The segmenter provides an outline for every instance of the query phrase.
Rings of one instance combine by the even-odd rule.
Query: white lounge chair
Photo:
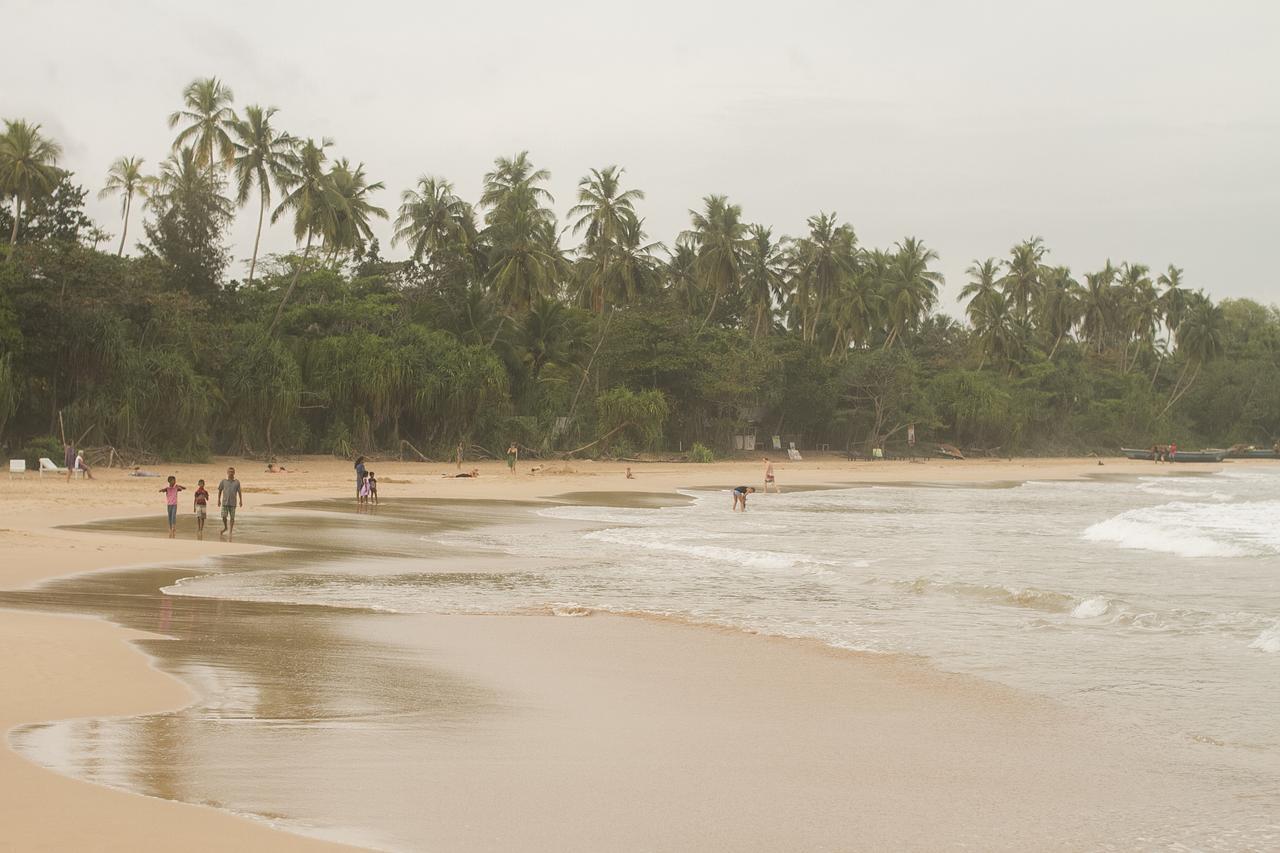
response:
[[[39,461],[40,465],[39,472],[42,476],[44,473],[65,474],[67,469],[59,467],[50,459],[46,457],[40,457]]]
[[[26,469],[26,459],[9,459],[9,474],[11,479],[16,474],[20,476],[25,475]]]

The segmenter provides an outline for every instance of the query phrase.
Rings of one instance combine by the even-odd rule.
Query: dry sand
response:
[[[513,710],[480,741],[457,740],[441,755],[440,789],[425,797],[440,849],[870,849],[964,843],[980,848],[1033,849],[1045,829],[1093,847],[1108,822],[1178,798],[1143,759],[1117,750],[1098,732],[1060,709],[975,680],[942,675],[923,665],[837,652],[812,644],[652,620],[615,617],[434,617],[417,621],[411,635],[443,666],[503,696]],[[217,811],[123,793],[54,774],[0,749],[0,849],[284,849],[327,846]],[[99,620],[11,610],[0,612],[0,730],[51,719],[132,714],[183,706],[193,698],[187,687],[156,670],[130,641],[143,635]],[[0,588],[18,588],[70,573],[252,549],[218,540],[216,517],[204,542],[191,541],[191,515],[183,513],[177,541],[57,529],[57,525],[147,513],[164,529],[160,481],[101,470],[95,480],[66,483],[61,476],[0,481]],[[621,463],[553,463],[533,475],[525,462],[514,477],[500,463],[483,464],[477,480],[442,479],[454,465],[374,461],[384,502],[401,496],[470,499],[534,498],[583,491],[669,492],[678,487],[749,485],[763,479],[759,462],[632,465],[637,479],[625,480]],[[781,487],[869,482],[999,482],[1137,473],[1182,473],[1191,467],[1093,459],[850,463],[831,459],[775,463]],[[298,473],[266,474],[259,462],[234,461],[245,488],[245,514],[270,513],[272,503],[353,492],[350,464],[323,457],[284,462]],[[198,476],[216,485],[228,460],[202,465],[153,466],[192,488]],[[401,630],[403,619],[367,620],[369,634]]]

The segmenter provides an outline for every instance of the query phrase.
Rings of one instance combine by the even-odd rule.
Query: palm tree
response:
[[[1115,312],[1113,286],[1116,276],[1116,270],[1108,259],[1103,269],[1095,273],[1085,273],[1085,285],[1080,295],[1081,305],[1081,329],[1084,339],[1094,345],[1096,352],[1102,353],[1108,334],[1112,331],[1115,321],[1113,316]]]
[[[585,233],[581,253],[592,259],[595,268],[591,277],[595,284],[592,289],[592,308],[598,314],[604,314],[604,287],[609,278],[609,261],[620,240],[637,219],[633,202],[644,199],[644,193],[637,189],[621,191],[620,180],[623,170],[616,166],[609,166],[602,169],[594,169],[579,181],[577,198],[579,203],[569,210],[569,218],[577,218],[571,223],[574,234]]]
[[[938,259],[938,254],[925,246],[923,242],[912,236],[896,244],[897,249],[890,267],[885,301],[890,327],[884,346],[887,350],[899,339],[903,331],[920,320],[937,301],[937,290],[943,281],[942,274],[928,269],[929,264]]]
[[[215,77],[195,79],[183,91],[184,109],[175,111],[168,117],[168,126],[172,129],[185,122],[186,126],[180,131],[174,141],[173,148],[192,147],[196,152],[198,165],[213,171],[218,163],[229,166],[235,157],[235,147],[230,132],[237,118],[231,107],[234,97],[232,92]]]
[[[697,249],[692,240],[688,239],[682,235],[677,237],[673,249],[668,249],[668,259],[665,265],[666,288],[686,310],[692,314],[701,312],[703,304],[702,295],[699,289],[697,273]]]
[[[970,304],[970,319],[974,327],[975,337],[983,354],[978,370],[982,370],[988,358],[997,364],[1004,364],[1012,367],[1014,361],[1024,350],[1024,327],[1019,322],[1011,297],[1000,291],[995,291],[985,298],[972,300]]]
[[[315,236],[333,233],[336,229],[339,213],[344,203],[325,169],[326,157],[324,149],[332,145],[332,140],[322,139],[319,143],[308,138],[298,149],[296,158],[282,171],[278,179],[287,194],[272,213],[272,224],[288,212],[292,214],[295,240],[305,242],[304,255],[294,270],[294,274],[269,327],[269,333],[276,326],[306,264]]]
[[[780,240],[773,240],[771,229],[758,224],[748,226],[742,257],[742,284],[748,310],[754,316],[752,335],[754,340],[762,334],[768,334],[772,327],[774,306],[781,298],[785,282],[785,276],[788,260],[785,237]]]
[[[526,151],[509,158],[496,158],[494,170],[485,175],[480,205],[487,207],[485,237],[492,247],[488,275],[489,282],[508,310],[526,310],[538,296],[552,294],[566,266],[555,234],[555,218],[548,206],[555,200],[541,184],[551,178],[546,169],[535,169]]]
[[[107,181],[103,189],[99,192],[98,197],[102,199],[114,194],[122,195],[122,232],[117,257],[122,256],[126,239],[132,199],[135,194],[146,197],[148,181],[142,172],[143,157],[121,157],[114,161],[108,172]]]
[[[253,284],[265,212],[271,203],[272,185],[280,186],[281,177],[285,175],[295,156],[296,141],[286,133],[277,131],[270,122],[278,108],[250,105],[245,108],[243,117],[234,119],[230,127],[233,140],[234,158],[232,162],[237,188],[237,202],[242,206],[246,204],[255,185],[258,190],[260,207],[248,280],[248,284]]]
[[[170,154],[160,165],[157,175],[145,181],[149,204],[159,212],[176,207],[183,208],[196,206],[197,200],[209,198],[218,215],[229,218],[233,211],[231,202],[219,193],[219,183],[210,172],[201,166],[197,152],[190,148],[184,148]]]
[[[1082,308],[1080,285],[1071,275],[1069,268],[1060,266],[1044,270],[1041,289],[1035,312],[1040,327],[1053,342],[1047,357],[1051,362],[1060,345],[1080,320]]]
[[[408,244],[413,259],[421,262],[425,256],[433,265],[441,254],[470,242],[474,235],[474,215],[471,207],[454,193],[453,185],[447,180],[425,175],[419,178],[416,189],[403,190],[393,238],[393,245],[403,242]]]
[[[797,241],[795,254],[797,291],[796,298],[800,313],[802,338],[807,341],[814,340],[824,307],[831,297],[856,271],[856,236],[851,226],[846,223],[837,225],[837,217],[834,213],[821,213],[808,219],[809,235]]]
[[[368,241],[374,238],[370,218],[388,219],[388,214],[386,210],[373,204],[369,199],[372,193],[386,189],[382,182],[368,183],[363,163],[353,166],[346,158],[337,160],[329,171],[330,184],[341,200],[336,216],[332,218],[331,228],[324,233],[324,240],[333,261],[343,251],[358,253],[363,251]]]
[[[832,298],[833,341],[830,356],[847,349],[852,345],[861,347],[868,344],[873,330],[882,324],[884,304],[880,293],[890,267],[888,256],[879,250],[863,253],[863,260],[858,270],[838,287]]]
[[[722,295],[738,288],[741,273],[740,254],[744,246],[746,227],[741,220],[741,206],[730,204],[724,195],[709,195],[704,198],[703,212],[689,210],[693,228],[681,233],[681,239],[688,241],[696,250],[695,273],[699,289],[711,295],[711,303],[700,330],[710,321]]]
[[[13,223],[9,243],[16,246],[24,206],[35,196],[52,192],[62,178],[63,172],[55,166],[62,153],[61,146],[40,133],[41,125],[19,120],[5,120],[5,132],[0,137],[0,197],[11,196],[14,200]]]
[[[1006,295],[1010,297],[1014,308],[1019,315],[1024,318],[1028,317],[1040,285],[1041,263],[1046,251],[1041,238],[1033,236],[1012,248],[1006,274],[1000,281]]]
[[[1176,333],[1177,350],[1185,359],[1185,363],[1166,404],[1159,414],[1164,414],[1184,396],[1196,380],[1204,364],[1220,355],[1225,348],[1226,322],[1223,310],[1200,291],[1190,297],[1186,314]]]
[[[1121,366],[1122,372],[1127,372],[1135,366],[1144,349],[1153,345],[1156,332],[1161,320],[1159,295],[1154,286],[1149,275],[1149,268],[1144,265],[1124,263],[1121,268],[1119,286],[1121,321],[1126,336]],[[1133,359],[1129,361],[1129,349],[1133,347]]]
[[[972,323],[977,326],[975,316],[984,312],[986,304],[1001,296],[998,282],[1000,263],[993,258],[988,258],[983,261],[974,260],[966,270],[966,274],[970,276],[970,281],[961,289],[958,300],[967,300],[966,313]]]
[[[1157,284],[1165,289],[1159,298],[1162,320],[1168,335],[1167,340],[1171,340],[1172,336],[1181,322],[1191,302],[1191,294],[1183,285],[1183,270],[1170,264],[1165,272],[1158,277]]]
[[[601,314],[604,303],[632,303],[644,295],[657,289],[660,278],[654,251],[660,247],[660,243],[648,243],[643,227],[644,220],[633,217],[623,221],[617,239],[607,248],[599,247],[597,253],[585,261],[586,284],[592,299],[592,309]]]

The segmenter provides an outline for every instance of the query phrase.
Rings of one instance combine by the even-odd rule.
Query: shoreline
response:
[[[43,776],[44,786],[25,780],[14,784],[46,790],[40,801],[18,811],[17,836],[33,849],[82,846],[85,839],[101,839],[103,830],[91,820],[53,826],[48,815],[74,801],[76,808],[138,814],[119,819],[133,826],[171,824],[170,831],[185,837],[193,819],[182,811],[198,809],[222,845],[241,832],[253,837],[245,842],[283,850],[321,842],[290,835],[225,812],[140,797],[61,776],[27,762],[13,751],[8,735],[18,726],[71,716],[148,713],[192,702],[194,695],[186,684],[163,674],[139,648],[138,640],[160,638],[96,619],[7,609],[0,635],[9,658],[31,662],[33,671],[21,667],[5,675],[0,695],[40,696],[41,702],[4,702],[0,723],[6,731],[6,748],[0,758],[7,779]],[[216,517],[210,519],[214,536],[203,543],[59,528],[107,518],[137,517],[137,509],[155,513],[154,482],[101,473],[93,483],[27,482],[19,490],[0,487],[0,497],[11,526],[0,532],[0,544],[15,557],[0,577],[2,588],[29,588],[56,577],[215,555],[259,553],[271,547],[218,542]],[[675,494],[675,488],[717,487],[728,473],[743,481],[759,472],[757,463],[715,463],[711,465],[636,465],[638,480],[619,482],[622,465],[571,463],[572,471],[510,478],[492,463],[477,481],[441,480],[433,474],[453,466],[378,462],[385,500],[405,496],[438,497],[447,501],[533,499],[600,491]],[[1098,475],[1183,475],[1195,472],[1147,463],[1109,462],[1101,472],[1096,459],[951,462],[920,464],[816,461],[777,464],[782,483],[801,478],[818,486],[999,484],[1048,479],[1080,479]],[[246,484],[247,510],[288,511],[282,504],[333,494],[348,480],[345,463],[326,460],[302,460],[315,474],[283,475],[245,474],[250,464],[237,465]],[[664,624],[678,620],[646,619],[614,614],[597,621],[650,621],[658,634],[677,632],[688,638],[722,630],[742,635],[731,642],[784,644],[797,659],[858,655],[812,641],[822,652],[789,638],[763,637],[714,625]],[[84,690],[80,666],[110,674],[135,704],[114,705],[106,692]],[[76,498],[88,487],[97,490],[128,483],[129,500],[117,501],[106,514]],[[179,477],[195,480],[190,471],[217,471],[217,463],[178,467]],[[445,616],[436,620],[446,635],[460,617]],[[119,850],[148,842],[121,836]],[[685,640],[700,647],[713,644],[705,638]],[[491,618],[547,620],[546,616]],[[11,773],[3,761],[28,771]],[[94,628],[70,625],[76,618]],[[123,796],[130,802],[106,804]],[[156,512],[158,533],[163,519]]]

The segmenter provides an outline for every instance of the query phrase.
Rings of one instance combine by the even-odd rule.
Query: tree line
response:
[[[332,140],[295,136],[281,127],[276,107],[236,106],[231,89],[215,77],[191,82],[171,116],[172,152],[151,171],[140,156],[118,157],[100,183],[99,196],[119,199],[118,240],[84,214],[85,188],[59,166],[61,146],[30,121],[6,119],[0,149],[0,441],[14,450],[61,434],[135,453],[198,457],[211,453],[358,452],[411,448],[440,456],[459,444],[494,453],[514,439],[530,453],[684,451],[697,442],[727,452],[739,434],[783,435],[802,446],[849,449],[901,444],[911,423],[920,439],[1001,453],[1110,451],[1122,443],[1269,443],[1280,435],[1280,312],[1248,300],[1215,301],[1187,284],[1181,269],[1107,260],[1083,275],[1052,262],[1044,240],[1032,236],[1000,258],[974,259],[961,295],[964,324],[939,311],[938,254],[913,235],[884,248],[861,245],[852,224],[819,211],[794,238],[752,221],[726,195],[708,194],[689,212],[689,227],[664,244],[646,234],[642,193],[616,164],[589,169],[563,217],[528,151],[496,158],[474,203],[462,199],[447,178],[426,174],[399,195],[392,240],[408,257],[384,260],[372,225],[391,216],[363,163],[335,155]],[[255,240],[242,277],[233,275],[227,232],[237,214],[256,220]],[[272,225],[291,228],[297,251],[261,257],[261,233]]]

